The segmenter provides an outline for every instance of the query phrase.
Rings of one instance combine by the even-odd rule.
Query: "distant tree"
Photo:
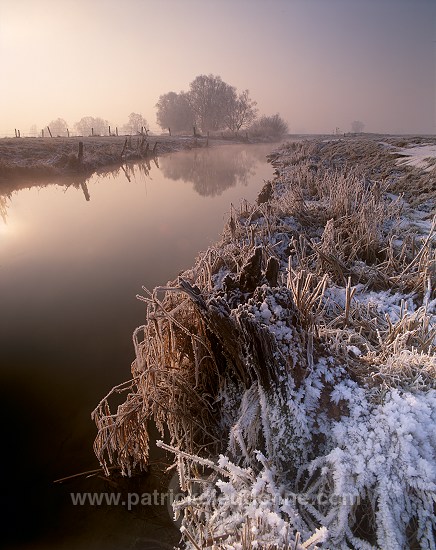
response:
[[[353,133],[362,133],[364,129],[365,124],[361,121],[356,120],[351,123],[351,129]]]
[[[169,92],[160,96],[156,105],[157,111],[157,121],[162,129],[170,128],[174,131],[190,130],[194,126],[203,132],[222,130],[227,128],[236,134],[243,128],[248,127],[255,119],[257,113],[256,102],[249,97],[249,90],[244,90],[238,95],[235,87],[224,82],[220,76],[211,74],[198,76],[190,83],[189,92]]]
[[[84,117],[74,125],[78,133],[83,136],[88,136],[92,134],[92,128],[94,131],[94,135],[105,135],[108,131],[109,122],[107,120],[97,117]]]
[[[168,92],[168,93],[161,95],[156,105],[157,111],[157,122],[162,129],[171,128],[173,132],[191,131],[195,121],[194,115],[187,95],[184,91],[178,94],[174,92]]]
[[[137,134],[142,132],[142,128],[144,128],[147,134],[149,130],[148,123],[145,118],[141,114],[132,112],[129,116],[128,122],[122,128],[122,132],[129,134]]]
[[[236,134],[240,131],[240,129],[249,126],[255,120],[257,113],[256,102],[249,97],[249,90],[247,89],[242,92],[228,104],[228,111],[225,117],[225,121],[228,128],[230,130]]]
[[[288,131],[288,124],[278,113],[272,116],[266,116],[264,115],[254,122],[251,126],[249,130],[251,135],[258,137],[263,137],[280,138],[285,135]]]
[[[235,102],[236,98],[236,89],[223,81],[220,76],[210,75],[198,75],[190,84],[190,88],[188,94],[188,100],[195,117],[195,122],[203,132],[210,130],[219,130],[226,127],[225,119],[231,104]]]
[[[29,132],[29,136],[34,137],[38,136],[38,130],[36,124],[34,124],[30,127]]]
[[[51,133],[53,137],[57,136],[59,137],[63,136],[67,136],[67,131],[68,127],[67,123],[64,119],[58,118],[57,119],[52,121],[47,125],[50,129]]]

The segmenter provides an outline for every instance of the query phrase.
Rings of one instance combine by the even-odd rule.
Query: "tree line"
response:
[[[156,105],[157,111],[157,122],[161,128],[176,132],[187,132],[194,128],[204,133],[211,131],[227,130],[236,135],[242,130],[248,130],[252,134],[279,137],[288,131],[287,123],[278,115],[257,117],[258,112],[257,103],[250,96],[248,88],[238,93],[235,87],[228,84],[222,80],[220,76],[210,74],[197,76],[190,84],[187,92],[182,91],[178,93],[172,91],[160,96]]]
[[[252,137],[268,137],[279,138],[288,132],[288,126],[286,122],[279,114],[258,116],[257,102],[252,99],[248,89],[238,92],[236,88],[223,81],[220,76],[211,74],[198,76],[190,83],[188,92],[182,91],[178,93],[171,91],[160,96],[156,106],[157,124],[165,131],[176,133],[202,133],[222,131],[228,131],[237,136],[242,131],[248,131]],[[109,121],[99,117],[85,116],[72,126],[78,135],[86,136],[91,135],[108,135],[110,125]],[[129,116],[127,122],[119,128],[119,133],[133,135],[141,133],[149,134],[149,124],[142,114],[132,112]],[[70,128],[65,120],[60,117],[46,125],[51,136],[69,136]],[[38,134],[35,125],[30,133]],[[116,133],[113,126],[109,133]]]
[[[110,123],[104,119],[99,117],[85,116],[72,126],[78,134],[83,136],[96,135],[107,135],[109,131]],[[149,132],[149,126],[147,121],[141,114],[132,112],[129,116],[127,122],[119,128],[120,133],[132,135]],[[61,118],[53,119],[46,127],[50,130],[52,137],[62,137],[69,135],[69,126],[65,120]],[[115,133],[115,128],[112,128],[111,133]],[[35,126],[33,132],[36,133],[36,128]]]

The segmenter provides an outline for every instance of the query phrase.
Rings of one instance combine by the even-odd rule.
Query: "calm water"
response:
[[[131,334],[134,328],[143,322],[144,306],[135,297],[143,285],[150,288],[173,279],[184,269],[191,267],[197,254],[219,237],[232,201],[236,206],[242,198],[254,201],[265,179],[271,178],[272,170],[265,158],[272,145],[240,146],[232,145],[172,154],[158,159],[159,166],[134,165],[103,176],[95,175],[87,181],[51,184],[13,192],[8,198],[0,197],[0,270],[0,349],[3,426],[2,456],[3,496],[7,511],[2,523],[7,548],[152,548],[151,539],[171,540],[171,521],[150,512],[145,528],[142,514],[108,507],[72,507],[69,492],[93,490],[86,479],[54,487],[53,479],[99,467],[91,449],[95,430],[89,414],[108,389],[130,377],[130,364],[134,358]]]

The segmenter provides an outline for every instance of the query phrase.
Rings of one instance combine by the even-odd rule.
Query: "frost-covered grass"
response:
[[[398,165],[391,146],[370,140],[312,141],[287,144],[270,156],[277,175],[267,184],[257,204],[232,209],[222,240],[199,257],[195,266],[175,282],[140,296],[146,305],[146,323],[134,332],[136,358],[132,366],[133,379],[113,391],[128,393],[124,403],[112,415],[109,394],[93,412],[99,431],[94,448],[103,466],[116,463],[125,475],[147,466],[149,442],[146,420],[153,416],[163,436],[169,434],[169,442],[159,444],[174,453],[180,483],[187,496],[175,506],[182,518],[183,539],[189,548],[283,548],[378,549],[435,548],[436,462],[436,285],[434,176],[412,167]]]
[[[0,139],[0,187],[3,180],[7,182],[12,179],[34,178],[46,178],[64,175],[88,173],[105,166],[113,166],[129,160],[139,160],[149,156],[158,142],[155,152],[159,154],[197,146],[195,138],[186,137],[152,136],[146,138],[139,135],[135,136],[48,138],[36,138]],[[78,158],[79,142],[83,142],[83,157],[80,163]]]

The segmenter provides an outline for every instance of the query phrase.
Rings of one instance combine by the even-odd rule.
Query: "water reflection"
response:
[[[51,178],[38,178],[35,180],[18,180],[0,181],[0,215],[4,223],[7,223],[8,208],[12,199],[13,194],[22,191],[34,188],[41,189],[51,186],[55,186],[63,188],[65,192],[70,189],[81,190],[84,198],[88,203],[91,199],[91,194],[89,188],[88,183],[98,178],[109,178],[116,179],[122,174],[130,184],[138,176],[145,179],[149,177],[151,166],[149,160],[133,163],[128,163],[119,166],[115,169],[111,168],[106,168],[98,170],[91,176],[82,176],[78,175],[57,177],[56,179]],[[160,168],[155,158],[154,163],[157,168]]]
[[[181,180],[192,184],[196,192],[203,196],[218,196],[225,190],[238,184],[246,186],[250,178],[255,172],[255,166],[258,161],[255,152],[259,149],[236,146],[229,148],[199,149],[189,153],[180,152],[175,155],[169,155],[161,159],[161,170],[166,177],[175,180]]]
[[[7,223],[0,222],[0,348],[1,352],[0,385],[6,398],[4,408],[8,413],[6,440],[16,442],[13,451],[4,454],[2,470],[11,472],[2,487],[4,500],[10,503],[10,515],[3,518],[11,539],[18,543],[26,538],[33,543],[51,534],[57,540],[53,548],[86,548],[92,550],[118,547],[89,542],[97,531],[124,530],[126,538],[132,537],[132,531],[121,511],[112,511],[121,521],[102,519],[97,510],[72,510],[68,491],[81,491],[75,484],[53,488],[51,480],[98,467],[92,451],[95,427],[90,420],[90,412],[111,387],[130,376],[129,366],[135,356],[130,334],[144,321],[144,308],[135,298],[143,285],[150,288],[174,279],[179,272],[192,266],[198,253],[219,237],[231,202],[237,204],[242,197],[254,202],[264,179],[271,178],[272,168],[264,159],[271,146],[249,146],[245,154],[239,147],[232,145],[160,157],[160,163],[173,178],[165,177],[164,170],[151,162],[128,164],[113,170],[100,171],[89,179],[65,179],[42,182],[2,182],[0,193],[0,213]],[[82,513],[88,529],[83,544],[60,545],[71,536],[65,530],[81,532]],[[30,517],[23,529],[21,519],[31,510]],[[150,523],[150,538],[160,532]],[[56,522],[61,533],[52,533]],[[42,544],[30,548],[50,548]],[[259,153],[263,162],[256,162]]]
[[[199,195],[211,197],[219,196],[226,190],[239,184],[245,187],[256,172],[256,164],[264,162],[266,151],[264,147],[254,146],[250,147],[234,145],[229,147],[209,148],[197,149],[190,151],[183,151],[152,159],[155,168],[161,171],[164,177],[175,181],[180,180],[192,184],[194,189]],[[128,163],[112,168],[99,169],[92,177],[78,175],[37,181],[27,180],[0,182],[0,214],[5,224],[7,219],[8,206],[14,192],[35,187],[42,188],[52,185],[63,187],[66,192],[70,188],[81,190],[86,201],[91,201],[91,194],[87,183],[98,178],[118,179],[121,175],[129,182],[140,180],[144,181],[151,178],[152,162],[148,159],[143,161]]]
[[[4,223],[6,224],[7,214],[7,202],[9,198],[9,196],[6,196],[0,195],[0,215],[2,218]]]
[[[70,188],[81,190],[86,201],[88,202],[92,199],[88,187],[88,183],[91,178],[83,176],[64,177],[53,180],[50,178],[45,180],[39,178],[35,181],[29,180],[13,180],[6,182],[0,182],[0,215],[6,225],[7,221],[8,210],[14,194],[22,191],[29,190],[34,188],[41,189],[51,186],[55,186],[63,188],[65,193]]]

